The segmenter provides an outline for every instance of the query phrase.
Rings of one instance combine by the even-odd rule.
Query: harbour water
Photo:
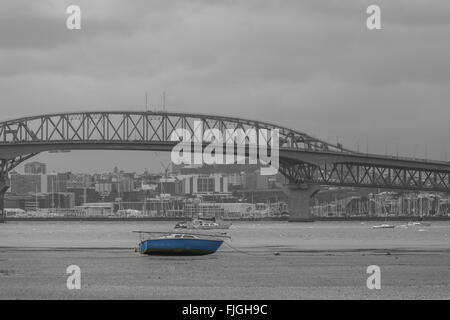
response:
[[[450,299],[450,221],[433,222],[430,227],[406,226],[404,222],[396,222],[396,229],[371,229],[377,222],[325,222],[303,223],[273,222],[234,222],[228,233],[232,238],[214,254],[206,256],[182,257],[145,256],[135,252],[139,239],[132,230],[170,231],[175,222],[152,221],[138,222],[119,221],[109,222],[15,221],[0,225],[0,299],[110,299],[114,298],[133,299],[305,299],[310,298],[327,299],[358,298],[391,299]],[[369,276],[366,272],[369,265],[378,265],[381,270],[381,290],[369,290],[365,284]],[[68,290],[66,269],[71,264],[81,268],[81,290]]]

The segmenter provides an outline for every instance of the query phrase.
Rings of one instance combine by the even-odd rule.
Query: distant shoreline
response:
[[[414,217],[402,216],[400,217],[345,217],[316,217],[315,216],[314,221],[420,221],[419,217]],[[422,221],[450,221],[450,216],[440,216],[438,217],[423,217]]]
[[[21,218],[13,217],[7,217],[4,222],[13,221],[105,221],[112,221],[110,222],[119,221],[182,221],[188,219],[165,217],[143,217],[139,218],[135,217],[131,218],[127,218],[119,217],[115,218],[93,217],[25,217]],[[308,222],[321,221],[374,221],[419,221],[418,217],[409,217],[406,216],[402,217],[330,217],[315,217]],[[222,219],[225,221],[237,222],[250,221],[289,221],[289,217],[271,217],[269,218],[257,218],[253,219],[249,218],[237,219]],[[422,221],[450,221],[450,216],[440,216],[438,217],[424,217]]]

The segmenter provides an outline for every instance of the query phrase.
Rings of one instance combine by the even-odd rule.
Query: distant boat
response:
[[[232,223],[228,222],[218,221],[219,222],[206,221],[199,219],[193,219],[195,220],[184,222],[179,222],[175,225],[175,229],[198,229],[203,230],[222,229],[229,229]]]
[[[141,240],[139,244],[139,251],[141,254],[156,255],[205,255],[214,253],[222,244],[225,238],[230,238],[223,235],[188,233],[155,232],[139,231],[133,231],[141,235]]]
[[[385,224],[380,224],[382,225],[377,225],[371,227],[374,229],[390,228],[395,228],[395,225]]]
[[[177,229],[186,229],[187,227],[187,222],[181,221],[183,222],[177,222],[174,228]]]
[[[431,223],[425,222],[413,222],[411,221],[406,225],[411,226],[431,226]]]
[[[386,222],[380,225],[376,225],[371,227],[374,229],[382,229],[387,228],[392,229],[390,228],[395,228],[395,225],[388,224],[387,221],[387,217],[388,213],[386,209],[385,221]]]

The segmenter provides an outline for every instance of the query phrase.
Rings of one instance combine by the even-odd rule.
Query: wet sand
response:
[[[36,223],[17,223],[0,226],[0,299],[450,299],[450,227],[448,223],[434,225],[427,230],[421,229],[375,230],[368,230],[368,226],[359,224],[345,225],[325,223],[301,224],[272,223],[268,224],[236,224],[229,230],[233,237],[232,246],[224,245],[213,255],[194,257],[145,256],[135,252],[136,237],[129,231],[135,229],[164,229],[172,224],[162,223],[144,226],[139,224],[77,223],[44,224]],[[73,264],[81,267],[81,290],[68,290],[66,286],[66,267]],[[381,290],[369,290],[366,286],[366,267],[375,264],[381,267]]]

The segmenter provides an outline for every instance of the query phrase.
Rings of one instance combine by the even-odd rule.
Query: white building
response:
[[[228,193],[228,178],[220,174],[214,174],[210,175],[189,175],[179,176],[178,179],[182,181],[182,194],[201,194],[224,193]]]

